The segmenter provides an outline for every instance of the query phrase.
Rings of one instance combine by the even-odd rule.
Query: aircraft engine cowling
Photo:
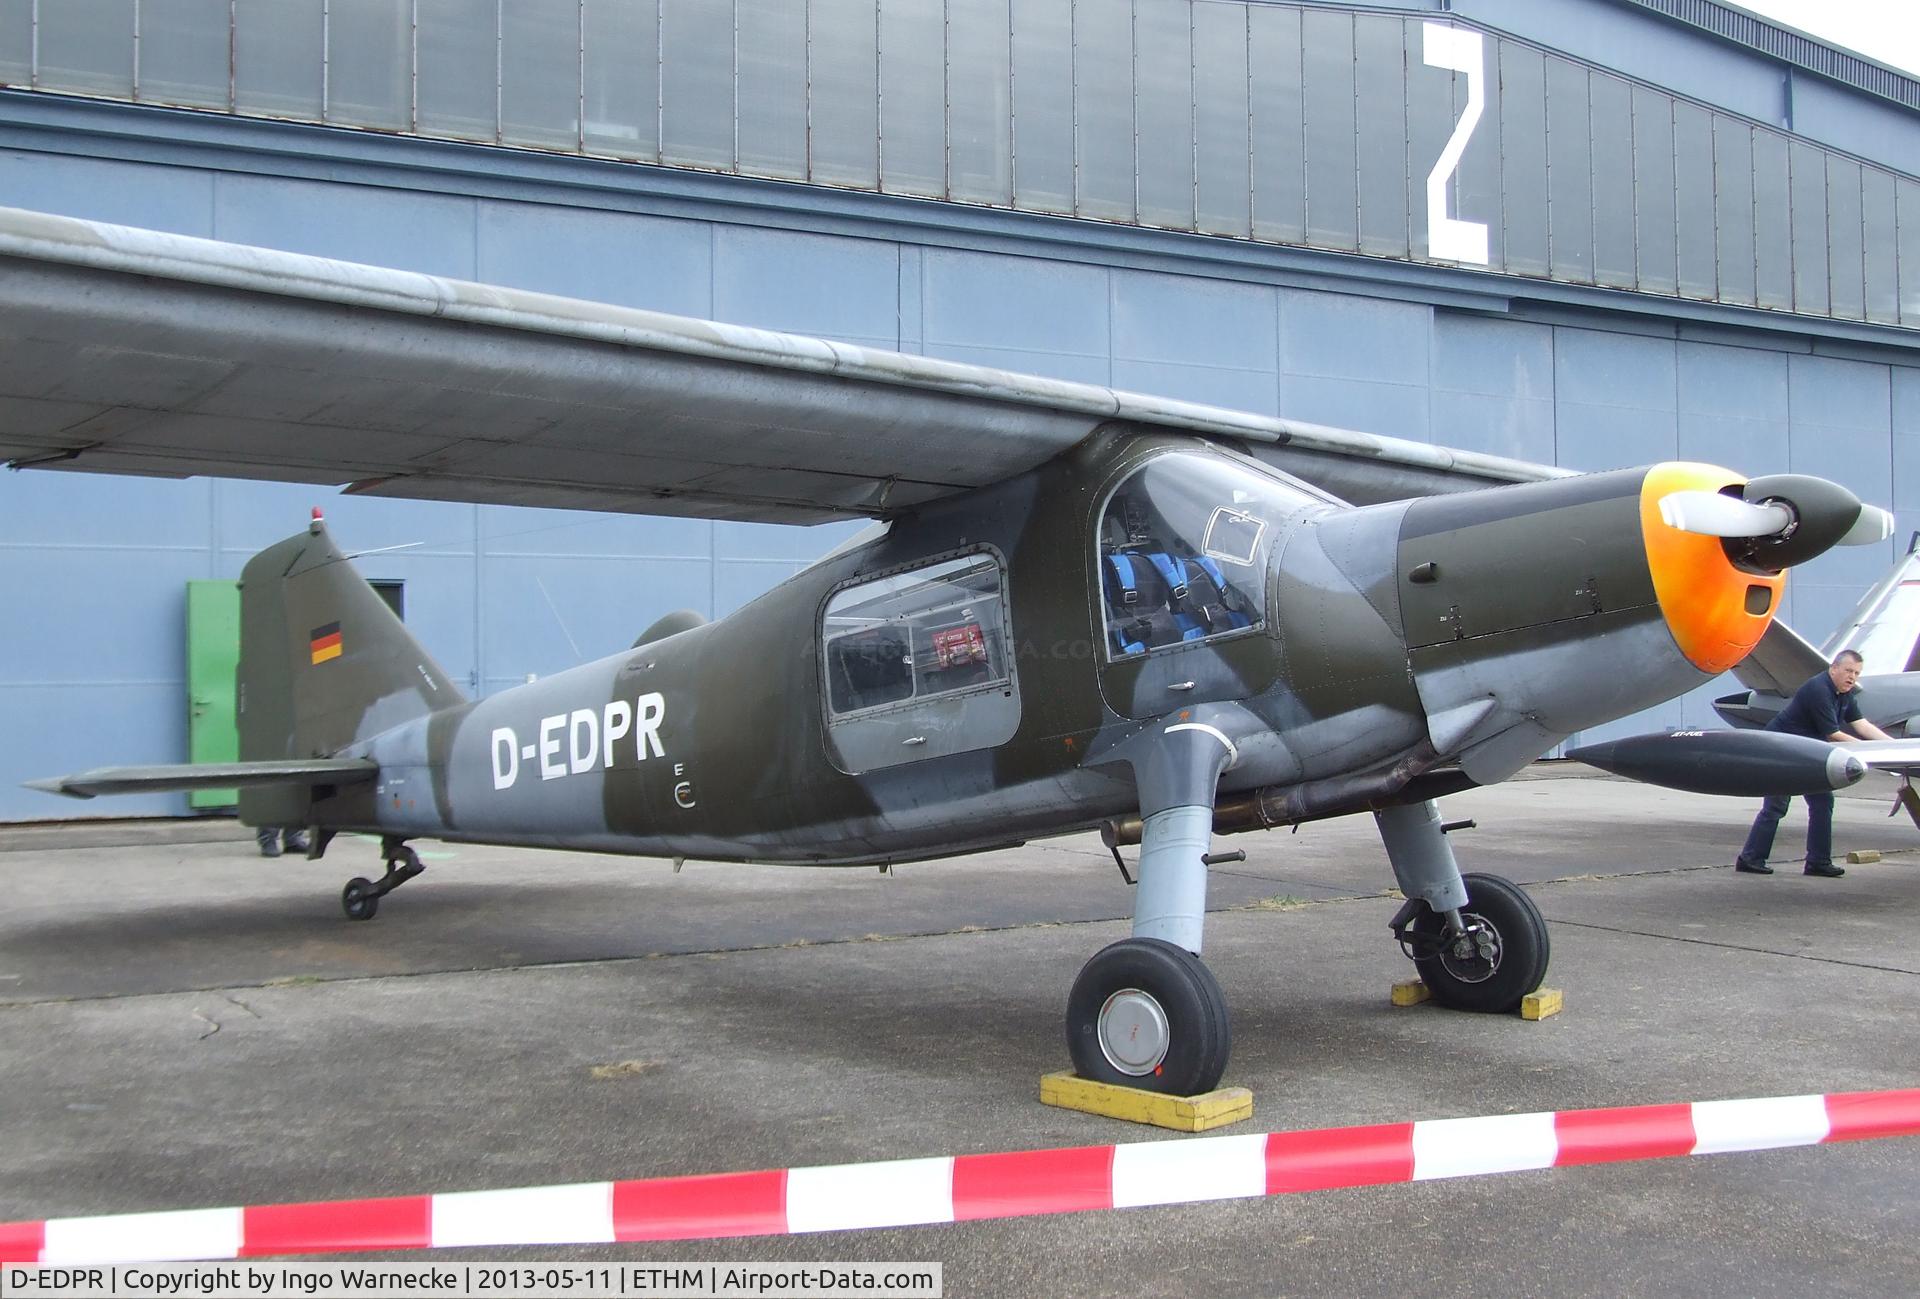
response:
[[[1825,480],[1783,476],[1746,483],[1736,473],[1705,464],[1665,464],[1419,500],[1407,505],[1398,534],[1396,585],[1409,663],[1434,748],[1482,783],[1503,779],[1568,736],[1676,697],[1739,662],[1760,641],[1779,605],[1785,562],[1802,562],[1833,544],[1872,539],[1882,514]]]

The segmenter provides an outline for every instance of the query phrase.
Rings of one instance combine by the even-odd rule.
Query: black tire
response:
[[[350,920],[359,921],[371,920],[378,912],[379,895],[373,892],[372,882],[364,878],[356,877],[348,882],[342,893],[342,904],[346,915]]]
[[[1439,1002],[1451,1008],[1487,1013],[1512,1013],[1544,980],[1550,956],[1550,942],[1546,923],[1527,892],[1500,876],[1469,872],[1461,877],[1468,893],[1462,916],[1470,923],[1483,923],[1491,928],[1499,948],[1490,962],[1477,955],[1463,958],[1448,952],[1414,959],[1421,978]],[[1444,929],[1444,918],[1428,910],[1410,926],[1416,934],[1439,937]]]
[[[1216,1089],[1230,1056],[1231,1036],[1226,1004],[1211,973],[1197,957],[1172,943],[1156,939],[1126,939],[1104,948],[1083,967],[1070,993],[1065,1021],[1069,1053],[1079,1077],[1173,1095],[1195,1095]],[[1164,1053],[1155,1051],[1151,1035],[1140,1053],[1129,1058],[1125,1046],[1138,1042],[1138,1025],[1153,1019],[1156,1010],[1165,1023]],[[1103,1044],[1102,1023],[1132,1022],[1135,1026],[1126,1043]]]

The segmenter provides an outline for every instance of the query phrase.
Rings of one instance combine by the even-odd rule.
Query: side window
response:
[[[823,630],[829,706],[835,717],[918,702],[1005,682],[1008,678],[1003,581],[998,562],[990,555],[969,555],[841,590],[828,603]]]
[[[1114,661],[1168,646],[1210,639],[1261,627],[1265,602],[1266,566],[1275,521],[1304,505],[1285,484],[1222,458],[1197,454],[1170,454],[1152,461],[1116,487],[1101,515],[1098,558],[1107,657]]]

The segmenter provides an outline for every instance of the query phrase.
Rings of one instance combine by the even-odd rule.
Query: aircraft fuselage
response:
[[[1101,438],[1029,474],[895,519],[886,536],[818,563],[728,617],[470,704],[404,723],[342,751],[379,762],[377,782],[315,799],[307,819],[322,827],[698,859],[857,863],[950,854],[1096,824],[1139,807],[1135,775],[1120,747],[1139,732],[1199,717],[1236,748],[1219,792],[1327,790],[1316,812],[1361,810],[1425,770],[1456,765],[1473,781],[1500,780],[1572,732],[1665,699],[1707,678],[1664,615],[1643,526],[1643,469],[1353,509],[1253,461],[1192,439],[1139,434]]]

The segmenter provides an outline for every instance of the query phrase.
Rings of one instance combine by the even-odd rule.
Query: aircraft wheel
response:
[[[348,882],[342,893],[342,904],[346,915],[350,920],[361,921],[371,919],[377,914],[379,895],[373,891],[373,884],[365,878],[357,877]]]
[[[1230,1055],[1231,1035],[1226,1005],[1213,975],[1195,955],[1163,940],[1133,938],[1114,943],[1096,954],[1076,977],[1068,1002],[1066,1028],[1070,1056],[1079,1077],[1173,1095],[1196,1095],[1216,1088]]]
[[[1443,938],[1445,918],[1428,910],[1409,926],[1414,932],[1443,945],[1434,955],[1415,958],[1416,969],[1437,1000],[1451,1008],[1488,1013],[1511,1013],[1544,980],[1551,950],[1546,922],[1525,890],[1496,875],[1469,873],[1462,876],[1468,896],[1462,915],[1470,934],[1449,944]]]

